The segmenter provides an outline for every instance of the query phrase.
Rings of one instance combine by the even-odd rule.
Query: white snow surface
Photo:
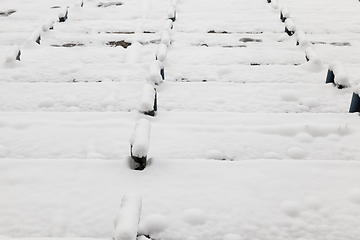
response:
[[[142,199],[139,195],[132,193],[125,195],[122,199],[120,209],[116,216],[115,221],[115,240],[136,240],[138,232],[140,218],[142,205]]]
[[[140,110],[143,112],[149,112],[154,110],[154,106],[155,94],[154,85],[149,83],[143,86],[140,98]]]
[[[348,87],[350,86],[349,79],[348,75],[345,68],[344,67],[340,62],[336,61],[333,61],[329,66],[329,70],[333,71],[333,72],[335,76],[335,80],[334,78],[335,83],[339,84],[340,85]]]
[[[141,158],[141,157],[145,157],[148,155],[150,136],[150,132],[151,126],[150,122],[147,119],[143,118],[145,119],[141,119],[136,122],[135,129],[130,139],[131,148],[132,154],[133,156]]]
[[[128,234],[132,240],[137,232],[158,240],[277,240],[303,239],[312,240],[335,239],[358,240],[360,233],[360,147],[360,119],[358,113],[348,114],[353,92],[359,93],[360,75],[360,3],[355,0],[272,0],[271,5],[267,1],[163,0],[87,0],[82,1],[70,0],[0,1],[0,137],[0,239],[59,240],[109,240],[114,238],[114,222],[124,196],[126,205],[136,209],[117,222],[117,237],[121,238]],[[328,65],[336,60],[342,64],[340,77],[346,70],[348,82],[353,88],[339,89],[325,82]],[[149,82],[157,83],[158,111],[155,117],[142,115],[143,86],[153,98],[153,86]],[[148,156],[148,166],[142,171],[130,170],[130,141],[137,156]],[[284,31],[285,25],[279,18],[281,8],[296,24],[296,36],[288,36]],[[69,9],[67,22],[58,23],[59,10]],[[176,14],[176,22],[169,21],[169,11]],[[41,45],[34,43],[40,28]],[[165,68],[165,81],[160,76],[161,66]],[[21,48],[21,61],[14,60]],[[311,59],[306,63],[305,53]],[[144,235],[137,240],[147,240]]]

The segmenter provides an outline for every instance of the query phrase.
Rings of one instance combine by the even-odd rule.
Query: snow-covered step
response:
[[[305,62],[304,53],[297,51],[295,47],[291,48],[283,48],[279,42],[279,48],[270,48],[265,46],[243,47],[226,48],[218,46],[211,47],[201,46],[185,46],[179,43],[174,42],[174,43],[168,53],[168,61],[173,64],[189,64],[194,65],[199,64],[216,65],[220,66],[238,64],[248,64],[252,63],[265,64],[298,65]]]
[[[57,159],[61,158],[98,159],[121,159],[130,155],[129,148],[129,142],[137,117],[143,116],[136,113],[120,113],[116,114],[104,113],[6,113],[2,114],[0,121],[0,131],[2,135],[7,137],[1,139],[0,144],[0,154],[2,158],[6,157],[11,158],[44,158]]]
[[[143,82],[133,83],[104,82],[94,83],[2,83],[0,85],[0,111],[16,112],[20,111],[25,112],[34,112],[39,111],[62,112],[66,111],[85,112],[124,111],[125,112],[138,110],[141,90],[144,84]]]
[[[284,4],[288,7],[292,17],[300,28],[307,32],[320,33],[359,33],[360,29],[357,23],[360,19],[358,12],[360,8],[358,3],[358,1],[345,0],[341,2],[334,0],[313,2],[310,0],[303,1],[301,3],[295,0],[287,0]]]
[[[332,42],[329,44],[316,44],[314,47],[315,51],[317,52],[321,59],[324,59],[324,63],[330,64],[333,61],[339,61],[345,64],[347,63],[350,64],[360,64],[360,61],[358,57],[356,57],[360,54],[359,45],[360,47],[360,42],[357,43],[352,46],[347,44],[347,42],[343,43],[338,43],[339,45],[338,46],[336,42]]]
[[[177,158],[187,159],[202,158],[210,158],[230,160],[247,160],[265,158],[281,159],[328,160],[360,160],[360,151],[358,145],[360,134],[359,118],[358,114],[322,114],[318,113],[298,114],[234,113],[158,112],[156,118],[148,117],[151,122],[151,139],[148,157]],[[2,157],[13,158],[50,158],[54,159],[67,158],[81,158],[121,159],[129,155],[129,140],[137,119],[144,116],[138,113],[2,113],[0,133],[2,137],[0,141]]]
[[[196,65],[182,64],[165,62],[166,79],[170,81],[198,82],[207,81],[231,82],[244,83],[303,83],[324,84],[326,79],[327,69],[324,67],[321,71],[316,73],[307,71],[309,65],[304,58],[304,63],[298,66],[290,65],[265,64],[261,64],[258,62],[250,62],[245,64],[223,65],[206,65],[199,63]],[[169,50],[168,56],[171,54]]]
[[[66,63],[66,59],[61,60],[62,64],[56,65],[55,66],[53,58],[48,61],[29,64],[22,62],[16,62],[15,68],[4,67],[0,65],[0,68],[3,75],[1,81],[4,82],[61,82],[101,82],[105,81],[128,82],[141,82],[145,81],[148,71],[148,67],[149,63],[139,64],[127,63],[119,64],[119,62],[103,63],[88,63],[80,61],[76,61],[71,64]],[[112,55],[116,61],[116,57],[125,57],[124,56],[117,55]],[[87,60],[91,61],[96,61],[95,57]],[[103,55],[106,58],[111,58],[111,54],[108,56]],[[72,55],[74,52],[70,52]]]
[[[0,160],[1,172],[0,177],[2,198],[12,201],[1,201],[0,206],[0,232],[2,239],[37,240],[111,240],[114,232],[114,219],[124,195],[134,191],[142,197],[143,205],[140,221],[141,228],[155,238],[180,240],[185,236],[201,239],[245,238],[250,240],[255,234],[259,239],[274,238],[290,239],[294,236],[306,236],[310,239],[315,239],[320,236],[329,239],[357,239],[360,220],[357,216],[360,212],[358,199],[360,176],[360,163],[355,161],[290,161],[266,160],[233,162],[204,159],[180,159],[154,158],[152,164],[140,174],[130,170],[124,158],[113,161],[67,159],[28,159],[24,160],[6,159]]]
[[[253,34],[245,32],[223,33],[215,33],[211,32],[203,33],[189,33],[174,31],[172,34],[172,38],[174,42],[181,46],[185,45],[196,46],[203,46],[207,47],[222,46],[227,48],[246,47],[252,48],[261,47],[265,47],[273,48],[275,52],[278,48],[289,49],[293,49],[294,45],[294,41],[285,34],[281,34],[268,32],[260,32]]]
[[[45,47],[35,44],[34,48],[21,48],[21,61],[13,65],[1,64],[0,67],[2,73],[2,77],[1,81],[42,82],[70,82],[87,81],[91,82],[104,81],[108,79],[116,81],[144,81],[147,75],[149,63],[155,59],[155,52],[156,46],[143,46],[139,43],[133,44],[127,48],[106,46],[102,47],[94,47],[74,46],[70,43],[69,47]],[[12,47],[9,46],[3,49],[4,55]]]
[[[346,160],[354,160],[359,159],[360,154],[358,146],[360,135],[359,118],[358,114],[265,114],[261,113],[257,114],[211,113],[162,113],[158,112],[159,122],[152,123],[152,142],[150,148],[149,155],[170,158],[177,156],[188,159],[203,158],[208,154],[214,153],[219,159],[236,160],[244,160],[264,158],[289,159],[309,159],[333,160],[337,159]]]
[[[152,52],[156,50],[156,45],[160,42],[161,36],[160,32],[154,33],[146,33],[142,32],[138,33],[132,32],[120,32],[122,31],[109,32],[105,31],[98,33],[66,33],[58,31],[52,31],[52,32],[41,34],[42,37],[41,46],[46,46],[57,47],[66,46],[66,44],[74,44],[74,46],[89,47],[95,47],[114,46],[126,48],[137,42],[141,44],[143,48],[146,52]],[[123,41],[123,44],[119,43]],[[118,42],[118,45],[114,44]]]
[[[49,37],[68,33],[71,37],[71,34],[75,36],[82,34],[91,38],[88,34],[118,34],[124,34],[129,37],[130,34],[145,32],[153,33],[162,30],[164,24],[164,20],[162,20],[153,25],[151,21],[147,22],[148,21],[141,22],[141,27],[139,27],[139,23],[133,20],[119,19],[115,21],[113,20],[108,20],[100,21],[97,19],[92,20],[74,21],[67,20],[69,24],[59,24],[55,23],[54,27],[54,31],[50,31]]]
[[[339,90],[331,84],[326,85],[293,83],[291,84],[278,83],[266,84],[258,84],[218,83],[214,82],[198,83],[187,83],[165,82],[158,87],[158,95],[159,111],[165,111],[206,112],[232,112],[249,113],[258,112],[281,113],[325,112],[340,113],[348,113],[352,95],[352,89],[347,89]]]
[[[348,112],[351,100],[352,92],[350,88],[339,90],[331,84],[307,84],[295,83],[291,84],[277,83],[248,84],[208,82],[204,83],[195,82],[183,83],[166,81],[157,87],[158,95],[158,111],[213,112],[239,112],[244,113],[263,112],[284,113],[321,112],[344,113]],[[0,83],[0,111],[11,111],[36,112],[40,111],[53,112],[76,111],[74,112],[135,111],[140,110],[140,97],[144,82],[127,83],[114,82],[84,83]]]

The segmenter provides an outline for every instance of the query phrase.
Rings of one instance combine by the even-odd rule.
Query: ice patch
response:
[[[296,135],[295,138],[296,140],[300,142],[309,143],[313,141],[314,140],[313,136],[309,135],[311,134],[305,133],[300,133]]]
[[[264,153],[262,157],[265,159],[281,159],[280,153],[279,155],[277,152],[273,152],[271,151],[269,152]]]
[[[207,220],[207,215],[205,211],[201,209],[195,208],[194,208],[186,210],[183,214],[183,220],[187,223],[191,225],[200,225],[204,224]]]
[[[306,151],[299,147],[292,147],[287,150],[287,155],[292,158],[295,159],[302,159],[306,157],[307,155]]]
[[[46,108],[51,107],[55,104],[55,100],[51,98],[42,98],[38,103],[38,107],[42,107]]]
[[[302,208],[301,204],[295,201],[287,201],[282,203],[281,203],[280,207],[283,213],[291,217],[298,217],[300,214],[302,210]]]
[[[153,214],[148,216],[142,221],[141,222],[139,228],[139,232],[146,235],[150,235],[164,231],[169,224],[169,222],[168,218],[163,215],[159,214]]]
[[[223,160],[225,159],[224,156],[224,155],[221,151],[217,150],[211,150],[207,151],[205,155],[207,159]]]

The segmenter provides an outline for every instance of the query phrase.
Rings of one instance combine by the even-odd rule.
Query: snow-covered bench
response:
[[[349,78],[347,73],[345,69],[341,63],[337,61],[334,61],[329,65],[326,79],[326,83],[331,83],[335,85],[340,89],[348,87],[350,87]]]
[[[140,217],[142,205],[142,201],[141,197],[136,194],[132,193],[126,195],[122,198],[121,207],[115,218],[115,240],[136,240],[137,236]]]
[[[130,141],[131,155],[133,162],[135,171],[136,170],[142,170],[146,167],[148,150],[149,149],[150,135],[150,130],[151,126],[149,121],[146,119],[140,119],[136,124],[135,129],[132,135]]]

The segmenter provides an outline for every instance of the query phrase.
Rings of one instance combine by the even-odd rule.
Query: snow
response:
[[[175,22],[176,14],[175,6],[173,6],[177,4],[175,3],[174,5],[174,3],[169,7],[168,11],[167,16],[169,19],[174,19]]]
[[[306,37],[305,32],[302,30],[297,30],[296,33],[297,40],[298,44],[302,47],[309,47],[311,43],[310,43]]]
[[[161,214],[150,214],[144,219],[142,219],[141,224],[139,227],[139,233],[145,235],[150,235],[157,234],[162,232],[168,227],[169,223],[169,219],[165,216]]]
[[[153,85],[151,84],[147,84],[143,86],[140,98],[140,111],[145,113],[149,112],[154,111],[154,105],[155,97],[156,93]]]
[[[148,153],[149,148],[150,134],[150,130],[151,126],[149,121],[146,119],[141,119],[139,120],[138,120],[135,126],[135,129],[130,139],[131,151],[132,156],[139,157],[139,158],[146,157]]]
[[[36,30],[32,33],[31,34],[27,40],[26,41],[27,44],[31,44],[35,43],[40,44],[41,38],[41,33],[42,29],[38,29]]]
[[[20,47],[17,45],[13,45],[9,51],[6,56],[5,62],[9,63],[13,62],[20,59],[18,59],[18,58],[20,51]]]
[[[313,64],[320,65],[322,64],[321,60],[319,56],[314,50],[312,47],[308,47],[305,49],[305,53],[308,60],[309,58],[309,61],[313,63]]]
[[[287,18],[285,21],[285,25],[288,30],[294,32],[296,31],[296,26],[292,19],[291,18]]]
[[[155,60],[150,63],[149,70],[149,81],[154,84],[158,85],[159,84],[163,81],[161,74],[161,69],[163,68],[162,64],[159,60]]]
[[[142,210],[134,217],[126,217],[125,224],[132,222],[129,237],[139,239],[175,240],[306,239],[359,239],[360,196],[359,183],[360,138],[359,113],[348,114],[352,93],[359,93],[359,9],[359,1],[313,0],[251,1],[130,0],[116,1],[39,0],[35,1],[13,0],[1,2],[0,56],[2,56],[0,88],[0,239],[59,240],[68,239],[107,240],[114,238],[114,222],[122,198],[132,192],[142,199]],[[325,84],[327,69],[335,60],[342,64],[336,81],[346,75],[350,87],[339,90],[331,84]],[[133,171],[130,166],[129,139],[135,156],[147,156],[147,167],[142,171]],[[153,108],[155,82],[159,109],[154,117],[143,115],[144,108]],[[67,6],[70,14],[66,22],[58,22],[58,13]],[[284,31],[285,26],[291,28],[291,21],[296,24],[296,37],[289,37]],[[279,18],[280,9],[288,19],[284,25]],[[41,33],[41,45],[34,43],[37,39],[33,33]],[[126,237],[123,233],[119,223],[118,238]],[[164,80],[159,72],[163,67],[166,71]],[[15,60],[21,48],[21,61]],[[176,22],[168,19],[176,13]]]
[[[115,240],[136,240],[137,235],[138,231],[138,224],[139,224],[142,205],[142,200],[140,196],[136,194],[132,193],[131,194],[127,194],[122,198],[121,205],[120,209],[115,219]]]
[[[167,52],[167,46],[164,44],[159,44],[159,45],[156,51],[156,59],[162,62],[164,62],[166,60]]]
[[[169,47],[171,43],[171,39],[169,34],[168,31],[167,32],[166,30],[162,32],[161,41],[161,43],[167,45],[165,46]]]
[[[348,87],[350,86],[349,79],[348,75],[344,67],[340,62],[336,61],[334,61],[329,65],[328,69],[333,72],[335,76],[334,80],[336,84],[346,87]]]
[[[197,208],[190,208],[192,209],[187,209],[183,214],[183,221],[193,226],[202,225],[206,223],[208,216],[207,218],[207,214],[204,210]]]
[[[58,14],[59,20],[61,22],[67,21],[66,20],[68,16],[68,6],[63,6],[65,7],[62,7]]]
[[[51,20],[52,19],[47,19],[42,26],[42,30],[44,31],[48,31],[52,29],[53,27],[53,25],[55,21]]]
[[[168,31],[172,29],[173,29],[173,21],[169,19],[165,22],[164,29],[164,30]]]

